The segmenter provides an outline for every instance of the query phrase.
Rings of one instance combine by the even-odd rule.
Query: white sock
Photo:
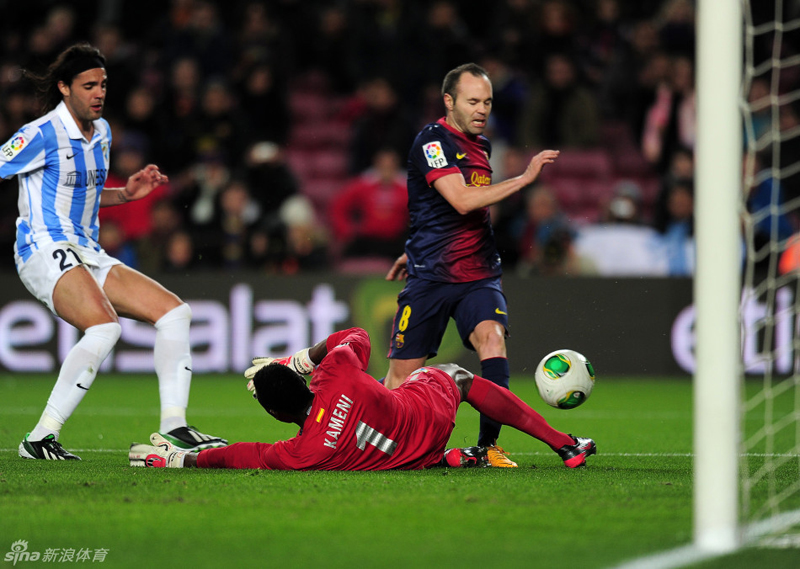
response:
[[[191,310],[188,304],[184,303],[165,314],[154,324],[157,331],[154,352],[155,371],[158,377],[161,408],[160,432],[168,432],[180,426],[186,426],[185,412],[188,402],[192,374],[191,367],[192,363],[190,351],[189,335],[191,318]]]
[[[51,393],[44,411],[38,423],[29,436],[29,440],[40,440],[51,433],[58,439],[60,429],[74,411],[92,384],[101,365],[120,337],[121,329],[119,323],[113,322],[93,326],[87,329],[84,335],[69,352],[60,369],[57,381]]]

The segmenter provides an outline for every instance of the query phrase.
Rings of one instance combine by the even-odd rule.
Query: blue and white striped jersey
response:
[[[94,121],[94,133],[91,141],[86,141],[63,101],[54,110],[21,128],[0,150],[0,178],[18,177],[19,188],[17,228],[15,252],[24,263],[36,249],[51,242],[66,241],[100,251],[97,241],[99,231],[98,216],[100,195],[105,183],[109,166],[109,151],[112,137],[108,122],[102,118]]]

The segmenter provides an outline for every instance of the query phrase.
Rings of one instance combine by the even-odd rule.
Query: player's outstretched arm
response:
[[[114,188],[106,189],[102,192],[100,206],[105,207],[117,205],[141,199],[150,194],[153,190],[169,181],[168,177],[160,172],[159,168],[153,164],[149,164],[144,168],[129,177],[125,188]]]
[[[434,182],[435,189],[462,215],[497,203],[534,182],[538,177],[545,165],[553,163],[561,152],[554,150],[544,150],[532,158],[524,172],[520,175],[489,186],[468,186],[464,178],[460,173],[443,176]]]

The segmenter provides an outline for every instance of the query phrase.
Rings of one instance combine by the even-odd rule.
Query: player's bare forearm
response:
[[[100,207],[106,207],[118,205],[144,198],[159,186],[168,183],[169,180],[167,176],[161,173],[157,166],[150,164],[144,168],[130,176],[124,188],[112,188],[106,189],[101,193]]]
[[[107,188],[102,191],[99,207],[108,207],[120,205],[127,203],[129,201],[126,197],[122,188]]]
[[[254,469],[264,469],[269,468],[267,461],[267,455],[272,445],[268,443],[235,443],[225,447],[202,450],[195,457],[194,461],[197,468]],[[187,461],[189,454],[184,460],[184,467],[188,466]]]
[[[533,157],[524,172],[518,176],[487,186],[468,186],[462,174],[453,174],[440,178],[434,182],[434,188],[462,215],[497,203],[533,183],[538,177],[545,165],[553,163],[561,152],[552,150],[545,150]]]
[[[318,365],[327,354],[328,353],[327,344],[327,338],[309,348],[309,358],[314,364]]]
[[[332,336],[336,336],[338,337],[348,332],[347,329],[330,335],[313,346],[308,349],[308,357],[315,365],[319,365],[328,353],[328,343]],[[356,328],[348,330],[350,331],[356,330]]]

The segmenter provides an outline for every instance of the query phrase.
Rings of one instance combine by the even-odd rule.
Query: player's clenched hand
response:
[[[533,157],[527,167],[524,175],[529,179],[529,184],[536,180],[541,171],[545,165],[553,163],[559,155],[561,151],[553,150],[544,150]]]
[[[403,280],[408,276],[407,268],[408,258],[404,252],[400,257],[397,258],[384,279],[388,281]]]

